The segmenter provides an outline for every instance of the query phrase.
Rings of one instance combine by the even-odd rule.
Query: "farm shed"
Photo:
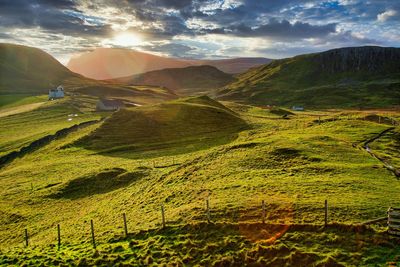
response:
[[[115,99],[101,99],[97,102],[96,107],[96,109],[99,111],[114,111],[119,109],[125,107],[123,101]]]

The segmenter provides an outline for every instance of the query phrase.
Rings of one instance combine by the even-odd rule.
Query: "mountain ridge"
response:
[[[223,86],[235,80],[235,78],[231,75],[221,71],[215,67],[207,65],[201,65],[199,66],[192,66],[181,68],[167,68],[134,75],[110,80],[114,82],[131,85],[144,85],[165,87],[183,95],[190,95],[194,93],[205,93]]]
[[[353,47],[333,49],[319,53],[306,54],[284,59],[275,60],[268,64],[252,69],[247,72],[237,76],[238,80],[217,91],[217,98],[225,100],[235,100],[249,103],[283,105],[299,105],[332,107],[339,106],[388,106],[400,103],[400,48],[393,48],[367,46],[363,47]]]
[[[271,59],[256,57],[237,58],[210,60],[174,58],[165,57],[129,49],[121,48],[97,48],[95,50],[81,54],[70,59],[66,66],[71,70],[87,77],[99,80],[113,79],[121,77],[124,77],[146,72],[168,68],[182,68],[191,66],[206,65],[210,65],[215,67],[222,71],[234,74],[243,72],[253,67],[259,66],[271,61]]]

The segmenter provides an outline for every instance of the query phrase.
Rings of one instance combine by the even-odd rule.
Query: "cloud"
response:
[[[237,36],[244,37],[267,37],[275,39],[281,39],[285,40],[292,39],[300,39],[316,37],[325,36],[336,31],[336,24],[332,23],[324,25],[312,25],[308,23],[298,22],[291,23],[286,20],[279,21],[275,19],[270,19],[268,23],[252,28],[246,25],[242,24],[236,25],[230,28],[224,29],[222,32],[221,29],[213,30],[212,33],[225,33]]]
[[[388,10],[384,12],[377,15],[377,20],[380,22],[384,22],[391,18],[396,16],[397,15],[397,11],[395,10]]]
[[[137,48],[178,57],[220,57],[233,55],[277,57],[293,55],[304,52],[320,51],[335,47],[376,44],[387,46],[400,46],[400,29],[398,24],[400,11],[400,1],[394,0],[367,1],[361,0],[268,0],[262,1],[250,0],[59,0],[0,0],[0,42],[14,42],[38,47],[64,59],[75,52],[86,51],[104,44],[104,40],[109,40],[124,32],[132,32],[141,36],[144,41]]]

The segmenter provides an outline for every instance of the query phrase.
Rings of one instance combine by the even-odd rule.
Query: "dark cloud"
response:
[[[238,0],[227,3],[223,0],[93,0],[89,1],[79,0],[0,0],[0,28],[3,32],[0,36],[0,40],[24,42],[24,34],[16,30],[31,30],[46,41],[53,47],[65,37],[75,41],[73,45],[60,49],[56,53],[75,51],[101,45],[102,39],[109,39],[116,33],[111,24],[123,25],[116,31],[129,27],[128,31],[140,33],[151,44],[143,48],[152,51],[166,53],[173,56],[189,57],[202,56],[208,51],[215,56],[222,51],[229,53],[240,53],[243,43],[237,42],[233,37],[246,43],[249,37],[272,40],[277,46],[266,49],[253,48],[254,52],[268,56],[281,55],[290,55],[333,47],[370,44],[399,45],[400,0],[379,0],[374,1],[350,0]],[[209,34],[231,38],[231,43],[217,44],[218,48],[184,40],[194,40]],[[31,34],[26,44],[32,44],[34,38]]]
[[[312,25],[308,23],[296,22],[292,24],[286,20],[279,21],[275,19],[270,19],[269,23],[261,25],[257,27],[252,28],[248,26],[243,24],[235,25],[230,28],[209,30],[209,32],[214,33],[225,34],[229,34],[242,37],[268,37],[276,39],[299,39],[325,36],[336,31],[336,24],[334,23],[323,25]]]
[[[8,29],[19,28],[34,28],[39,27],[45,31],[61,33],[73,36],[106,36],[110,31],[110,25],[103,25],[100,23],[96,25],[89,25],[85,20],[85,15],[78,10],[75,2],[66,0],[10,0],[2,0],[0,3],[0,26],[10,28]]]

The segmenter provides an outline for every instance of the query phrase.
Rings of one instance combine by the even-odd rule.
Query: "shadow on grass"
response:
[[[50,198],[59,198],[76,199],[85,197],[96,194],[106,193],[131,184],[148,175],[148,168],[142,167],[133,172],[127,172],[125,169],[119,168],[106,169],[99,173],[87,176],[81,177],[71,180],[61,187],[58,192],[49,195]]]

